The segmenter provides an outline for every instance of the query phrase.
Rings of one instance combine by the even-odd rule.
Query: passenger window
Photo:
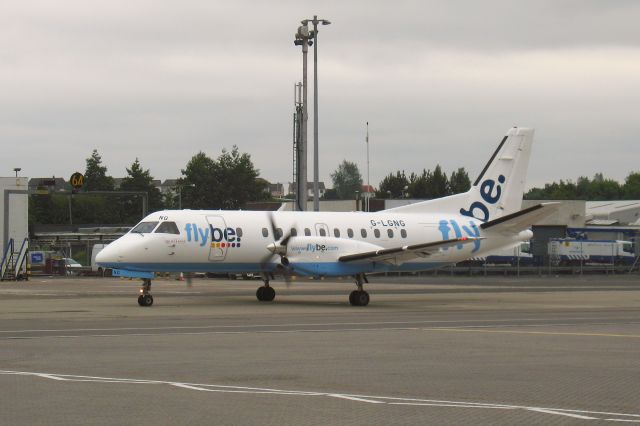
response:
[[[159,222],[155,221],[156,222],[142,222],[135,226],[131,231],[133,233],[151,233],[156,226],[157,226]]]
[[[290,236],[294,237],[297,236],[297,230],[295,228],[291,228],[290,232]]]
[[[393,238],[394,236],[394,234],[392,229],[388,229],[387,232],[389,238]]]
[[[154,232],[154,233],[175,234],[179,235],[181,233],[180,232],[175,222],[174,222],[164,221],[166,222],[162,222]]]
[[[361,230],[361,236],[364,238],[368,237],[367,236],[367,232],[363,227]]]
[[[267,228],[262,228],[262,234],[264,238],[268,237],[269,233]]]
[[[319,235],[323,237],[327,236],[326,235],[326,232],[324,228],[320,228],[319,231]]]
[[[401,229],[401,236],[402,238],[406,238],[407,237],[407,233],[405,229]]]
[[[375,230],[374,228],[374,234],[376,238],[380,238],[380,230],[376,228]]]
[[[336,238],[340,238],[340,232],[338,228],[334,228],[334,235]]]
[[[275,233],[275,239],[278,240],[282,238],[283,234],[283,230],[280,228],[276,228]]]
[[[311,236],[311,232],[309,228],[305,228],[304,231],[305,236]]]
[[[347,232],[349,238],[353,238],[354,237],[354,233],[352,229],[348,227]]]
[[[236,227],[236,234],[238,237],[242,237],[243,235],[243,233],[242,228],[238,227],[237,229]]]

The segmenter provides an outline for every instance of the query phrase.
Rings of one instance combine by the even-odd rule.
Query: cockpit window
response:
[[[161,223],[155,231],[154,233],[175,234],[179,235],[181,233],[180,232],[175,222],[166,221]]]
[[[157,226],[159,222],[157,221],[153,221],[155,222],[141,222],[137,225],[130,231],[133,233],[151,233],[156,226]]]

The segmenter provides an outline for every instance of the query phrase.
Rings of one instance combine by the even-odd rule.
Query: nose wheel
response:
[[[349,297],[349,301],[352,306],[368,306],[370,299],[369,295],[363,288],[364,281],[368,282],[364,274],[359,274],[355,276],[356,280],[356,284],[358,288],[350,293]]]
[[[143,283],[140,289],[140,294],[138,297],[138,304],[143,307],[148,307],[152,306],[153,302],[153,297],[150,293],[151,283],[151,279],[143,279]]]

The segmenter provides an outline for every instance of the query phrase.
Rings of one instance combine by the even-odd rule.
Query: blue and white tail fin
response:
[[[520,210],[530,156],[534,133],[533,129],[514,127],[507,132],[500,144],[468,192],[394,208],[387,211],[407,213],[436,213],[459,214],[475,218],[483,222],[489,221]]]

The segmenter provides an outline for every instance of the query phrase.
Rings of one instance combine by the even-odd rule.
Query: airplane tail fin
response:
[[[460,214],[478,219],[483,222],[487,222],[520,210],[534,133],[533,129],[513,127],[509,130],[468,192],[394,208],[387,210],[399,213],[437,213]]]

